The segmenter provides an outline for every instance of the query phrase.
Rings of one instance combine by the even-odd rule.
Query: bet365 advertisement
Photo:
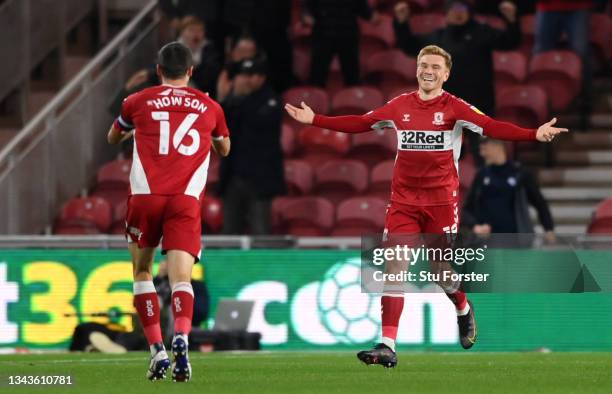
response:
[[[196,266],[194,278],[205,278],[210,292],[213,318],[217,301],[224,297],[254,300],[255,306],[248,330],[262,333],[262,345],[268,349],[336,349],[369,346],[379,339],[380,317],[380,301],[378,295],[363,293],[360,286],[360,259],[358,251],[317,250],[209,250],[203,254],[203,263]],[[114,311],[133,312],[131,266],[127,251],[69,250],[0,250],[0,347],[67,348],[75,325],[84,321],[109,322],[105,317],[81,317],[93,313]],[[529,351],[544,348],[555,350],[612,350],[612,293],[602,292],[556,294],[479,293],[471,295],[478,323],[479,340],[474,350],[502,351],[509,350]],[[443,293],[424,291],[406,293],[404,310],[399,331],[398,344],[406,348],[451,351],[460,349],[454,308]],[[131,319],[125,315],[116,322],[131,330]],[[534,251],[534,261],[546,258],[545,252]]]

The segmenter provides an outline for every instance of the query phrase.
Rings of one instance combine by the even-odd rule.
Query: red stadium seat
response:
[[[610,197],[600,202],[597,206],[595,210],[593,218],[596,219],[612,219],[612,197]]]
[[[65,203],[61,211],[59,219],[57,223],[57,228],[64,228],[72,226],[76,227],[80,226],[88,228],[93,226],[100,232],[106,232],[110,228],[112,221],[112,208],[109,202],[99,197],[83,197],[79,198],[74,198]]]
[[[303,159],[308,161],[314,167],[322,164],[328,160],[343,156],[349,151],[350,145],[350,139],[349,134],[337,132],[312,126],[308,126],[299,131],[299,141]]]
[[[271,222],[272,232],[275,234],[283,234],[287,232],[283,227],[283,220],[282,213],[286,204],[294,200],[295,197],[281,196],[272,199],[271,210]]]
[[[359,236],[365,234],[382,233],[384,228],[385,216],[387,205],[385,201],[379,198],[373,197],[354,197],[343,201],[338,205],[336,213],[336,223],[332,235],[335,236]]]
[[[281,130],[281,146],[283,153],[284,157],[292,157],[295,152],[297,148],[296,144],[297,137],[297,133],[293,126],[294,122],[290,123],[288,122],[283,122]]]
[[[104,199],[110,203],[114,207],[126,201],[128,197],[129,193],[129,187],[126,185],[117,185],[114,187],[98,186],[91,192],[90,196]]]
[[[496,118],[518,124],[524,127],[531,127],[536,128],[547,120],[548,113],[547,108],[547,96],[545,91],[541,88],[537,86],[532,86],[521,85],[507,88],[506,88],[497,95],[496,102]]]
[[[292,198],[275,199],[272,207],[273,211],[273,218],[276,217],[282,231],[289,234],[300,236],[323,236],[329,234],[334,223],[334,207],[331,202],[324,198],[318,197],[296,197]]]
[[[396,89],[398,85],[412,85],[416,84],[416,59],[407,56],[402,51],[395,49],[379,52],[369,59],[366,66],[366,70],[364,78],[367,82],[377,86],[383,93],[386,97],[392,91]]]
[[[109,231],[112,234],[124,234],[125,232],[127,213],[127,200],[125,200],[118,204],[113,206],[113,221],[111,227]]]
[[[590,23],[590,40],[593,47],[594,68],[598,71],[607,67],[608,63],[612,58],[612,40],[609,38],[612,37],[612,18],[606,14],[600,13],[592,13]]]
[[[444,14],[434,13],[424,13],[411,16],[409,20],[410,27],[413,34],[421,35],[431,33],[446,26],[446,18]]]
[[[495,51],[493,55],[495,78],[495,84],[496,92],[500,92],[503,88],[523,83],[527,74],[527,60],[522,52],[516,51]]]
[[[362,193],[368,188],[368,168],[362,163],[355,160],[331,160],[318,167],[315,171],[315,188],[317,193],[336,202],[353,195]]]
[[[290,35],[292,44],[294,48],[299,48],[308,49],[311,44],[311,40],[312,28],[300,22],[293,24]]]
[[[474,163],[473,157],[470,155],[466,155],[459,163],[459,175],[460,185],[465,188],[470,188],[476,175],[477,171],[476,165]]]
[[[213,197],[206,197],[201,200],[201,213],[203,233],[210,234],[215,234],[221,232],[223,225],[223,205],[221,200]]]
[[[131,160],[119,159],[107,163],[100,167],[97,173],[97,182],[95,187],[91,194],[93,196],[106,199],[113,207],[125,201],[127,198],[129,190],[129,180],[132,162]]]
[[[295,75],[300,81],[304,83],[308,81],[310,72],[310,62],[311,60],[309,51],[298,48],[293,49],[293,71]]]
[[[413,85],[409,85],[396,87],[388,92],[387,96],[386,97],[386,101],[389,101],[397,97],[402,94],[409,93],[418,90],[418,86],[419,85],[415,84]]]
[[[284,165],[285,175],[288,191],[290,195],[302,195],[307,194],[311,191],[313,184],[313,172],[312,168],[308,162],[301,160],[285,160]]]
[[[66,223],[60,221],[56,223],[53,233],[56,235],[95,235],[102,234],[98,228],[93,225],[82,224]]]
[[[328,78],[326,82],[325,88],[328,93],[330,97],[336,93],[344,88],[344,76],[343,78],[341,67],[338,56],[334,56],[329,69]]]
[[[332,113],[336,115],[351,114],[364,114],[383,105],[384,104],[383,95],[377,88],[363,86],[361,87],[354,87],[342,89],[333,96],[332,103]]]
[[[605,218],[597,219],[593,219],[589,225],[587,229],[587,234],[600,234],[605,235],[612,234],[612,218],[607,217]]]
[[[129,180],[132,162],[131,160],[119,159],[105,164],[98,169],[97,176],[97,182],[98,186],[105,184],[116,184],[129,185]]]
[[[386,200],[389,198],[391,190],[391,185],[395,161],[393,160],[388,160],[374,166],[371,171],[370,180],[369,195],[377,196]]]
[[[386,160],[392,159],[397,150],[397,137],[395,132],[391,130],[377,130],[365,133],[354,134],[352,140],[352,146],[349,152],[349,158],[361,161],[369,167]]]
[[[329,98],[326,91],[317,87],[304,86],[302,87],[298,87],[292,88],[286,91],[283,96],[284,103],[289,103],[295,106],[299,107],[301,102],[303,101],[312,108],[315,113],[322,114],[327,114],[329,110]]]
[[[392,14],[395,4],[399,1],[395,0],[368,0],[371,7],[376,9],[380,12],[384,12],[388,14]],[[422,12],[430,8],[435,5],[436,0],[408,0],[407,3],[409,3],[410,11],[414,13]]]
[[[211,152],[211,155],[209,165],[207,178],[206,182],[205,193],[207,195],[216,195],[216,189],[219,182],[220,174],[220,159],[216,153]]]
[[[550,51],[533,56],[530,63],[528,79],[528,83],[542,87],[547,92],[550,102],[552,111],[562,111],[566,109],[572,100],[580,91],[581,83],[581,70],[582,66],[580,58],[574,52],[568,51]]]
[[[381,14],[378,23],[375,24],[367,21],[359,20],[360,30],[361,35],[360,40],[360,44],[361,52],[366,53],[370,53],[394,47],[395,37],[393,29],[393,18],[388,15]]]
[[[533,51],[534,38],[535,34],[535,14],[528,14],[520,17],[520,28],[522,35],[522,41],[520,51],[528,58],[530,57]]]

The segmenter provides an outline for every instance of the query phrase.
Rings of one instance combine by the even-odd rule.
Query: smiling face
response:
[[[447,81],[450,75],[450,71],[443,56],[434,54],[422,54],[417,61],[417,78],[420,89],[426,93],[433,92],[442,88],[443,83]]]

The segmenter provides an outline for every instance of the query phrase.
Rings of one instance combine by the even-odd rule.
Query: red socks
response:
[[[381,298],[382,316],[382,334],[383,338],[387,338],[394,341],[396,340],[398,330],[399,322],[402,312],[404,304],[404,294],[383,295]]]
[[[174,329],[175,333],[181,333],[188,335],[191,331],[193,311],[194,297],[193,289],[191,283],[185,282],[178,282],[173,286],[171,299],[173,316],[174,318]]]
[[[162,342],[162,336],[160,324],[160,310],[158,297],[154,285],[152,281],[139,281],[133,283],[134,305],[137,311],[142,326],[149,345],[151,345]]]
[[[463,290],[457,290],[452,293],[446,293],[447,297],[454,303],[458,315],[462,315],[466,314],[469,310],[466,294]]]

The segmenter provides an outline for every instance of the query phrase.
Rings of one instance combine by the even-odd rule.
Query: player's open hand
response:
[[[312,124],[315,115],[313,111],[306,103],[302,101],[301,104],[301,108],[293,106],[289,103],[285,104],[285,109],[291,117],[301,123],[306,124]]]
[[[566,128],[552,127],[557,123],[557,118],[553,118],[553,119],[546,123],[545,123],[538,128],[536,134],[536,139],[541,142],[550,142],[560,133],[570,131]]]

